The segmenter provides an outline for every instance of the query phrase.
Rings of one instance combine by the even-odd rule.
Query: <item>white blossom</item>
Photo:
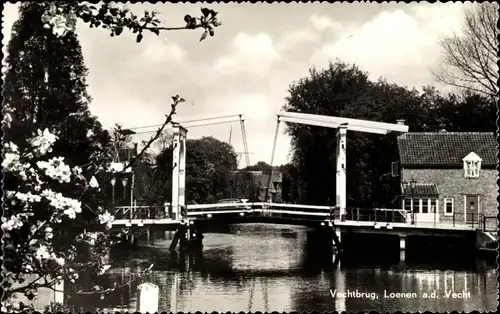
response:
[[[42,245],[36,250],[35,255],[35,256],[38,260],[47,259],[51,257],[51,256],[49,252],[48,247],[44,245]]]
[[[5,113],[3,118],[2,123],[5,126],[3,127],[10,128],[11,126],[12,118],[10,114],[11,113]]]
[[[22,202],[27,203],[41,202],[41,196],[39,195],[35,195],[30,192],[24,193],[20,192],[16,192],[18,193],[15,193],[15,197]]]
[[[24,266],[24,268],[27,273],[31,273],[33,271],[33,267],[29,264],[28,264]]]
[[[78,176],[82,174],[82,168],[78,166],[74,166],[76,167],[73,167],[72,171],[74,175]]]
[[[25,181],[28,179],[26,172],[26,170],[28,170],[30,166],[27,164],[22,164],[20,160],[20,156],[18,153],[8,152],[10,153],[5,153],[4,158],[4,159],[1,164],[4,170],[4,171],[8,172],[15,173]]]
[[[29,141],[34,150],[37,155],[44,155],[48,152],[52,152],[52,146],[57,139],[57,136],[53,134],[47,129],[46,128],[43,132],[40,130],[37,131],[38,135],[31,139]]]
[[[45,170],[45,174],[53,179],[57,180],[61,183],[66,182],[70,182],[71,170],[69,166],[64,163],[64,157],[55,157],[48,161],[49,162],[43,161],[37,161],[37,165],[40,169]]]
[[[52,31],[55,36],[60,37],[64,36],[67,32],[73,30],[68,26],[66,17],[62,15],[57,15],[53,17],[52,17],[49,23],[52,27]]]
[[[19,215],[13,215],[13,217],[12,215],[8,221],[5,217],[3,217],[1,218],[2,222],[3,222],[1,228],[6,231],[10,231],[12,230],[21,228],[23,226],[23,222],[20,217]]]
[[[100,268],[99,273],[99,275],[101,275],[105,273],[110,267],[111,269],[111,266],[109,265],[104,265]]]
[[[112,226],[112,222],[114,221],[115,217],[108,212],[107,211],[102,214],[98,214],[100,215],[98,217],[101,224],[106,224],[106,226],[109,230]]]
[[[50,205],[59,210],[63,210],[65,215],[72,219],[76,218],[76,213],[81,213],[81,202],[75,199],[65,197],[60,193],[56,193],[50,190],[46,190],[42,191],[42,196],[46,198],[46,199],[50,201]]]
[[[93,246],[94,244],[95,246],[98,236],[98,234],[94,232],[90,233],[88,233],[87,236],[87,240],[89,244]]]
[[[87,139],[88,138],[91,138],[94,134],[94,132],[90,129],[89,129],[86,134]]]
[[[60,37],[65,36],[69,31],[74,31],[76,23],[77,18],[75,13],[71,12],[68,14],[62,14],[63,11],[61,7],[57,7],[52,3],[50,3],[48,8],[42,15],[41,19],[44,24],[44,28],[48,29],[52,28],[52,32],[55,36]]]
[[[96,178],[93,176],[90,181],[89,183],[90,187],[94,188],[98,188],[99,186],[99,185]]]
[[[9,143],[5,143],[4,146],[5,151],[14,152],[12,153],[17,153],[19,152],[18,147],[17,145],[11,142],[7,142]]]
[[[55,257],[55,260],[59,265],[64,266],[65,263],[65,259],[61,257],[57,257],[56,259]]]

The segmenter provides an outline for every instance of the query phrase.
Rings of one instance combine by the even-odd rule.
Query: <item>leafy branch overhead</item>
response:
[[[169,27],[161,26],[161,22],[158,17],[159,13],[156,11],[145,11],[143,16],[139,17],[123,4],[112,3],[103,3],[99,5],[72,2],[68,3],[62,2],[42,3],[47,7],[46,12],[42,20],[47,26],[47,28],[52,27],[55,35],[62,35],[68,30],[73,30],[77,19],[81,19],[85,23],[89,24],[91,28],[100,28],[109,29],[111,37],[118,36],[126,29],[137,35],[135,40],[140,43],[144,36],[144,31],[148,31],[158,35],[163,31],[188,30],[203,29],[204,31],[199,41],[206,39],[208,35],[213,36],[215,33],[214,28],[222,25],[217,16],[219,12],[206,8],[201,8],[201,13],[199,17],[195,17],[188,14],[184,16],[184,25],[173,27]]]

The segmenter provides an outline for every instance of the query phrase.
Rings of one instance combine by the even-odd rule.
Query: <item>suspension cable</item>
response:
[[[271,170],[270,168],[269,176],[267,182],[265,198],[264,202],[265,201],[267,201],[269,193],[270,185],[272,179],[273,173],[273,165],[275,153],[277,142],[279,131],[280,121],[279,116],[278,116],[276,128],[273,145],[271,160],[270,164]]]
[[[203,121],[212,120],[222,119],[234,117],[239,116],[241,117],[241,114],[235,114],[231,115],[227,115],[218,117],[205,118],[199,119],[195,119],[180,121],[177,122],[183,124],[187,123]],[[151,128],[158,127],[162,126],[162,124],[156,124],[155,125],[143,126],[126,128],[130,130],[135,130]]]
[[[246,165],[248,167],[250,166],[249,155],[247,140],[245,127],[244,124],[244,118],[243,120],[241,114],[240,117],[240,122],[242,135],[243,141],[244,150]]]

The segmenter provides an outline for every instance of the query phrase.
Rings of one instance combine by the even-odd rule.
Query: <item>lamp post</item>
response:
[[[112,203],[114,209],[115,206],[115,190],[116,178],[114,177],[112,177],[110,183],[111,181],[112,189]]]
[[[123,199],[126,200],[126,188],[128,183],[128,179],[125,177],[123,177],[121,181],[122,181],[123,189]],[[131,208],[130,209],[130,219],[132,219],[133,218]]]
[[[415,183],[417,182],[413,179],[411,179],[409,183],[410,191],[410,193],[412,197],[412,200],[414,196]],[[412,202],[412,210],[411,223],[414,224],[415,224],[414,213],[415,215],[414,210],[413,201]]]

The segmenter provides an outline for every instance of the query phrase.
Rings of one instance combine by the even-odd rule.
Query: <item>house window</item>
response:
[[[479,177],[480,162],[478,161],[466,161],[465,170],[465,177],[471,178],[475,178]]]
[[[411,212],[412,208],[412,199],[407,198],[405,199],[404,200],[404,208],[407,212]]]
[[[481,167],[481,163],[482,159],[476,154],[472,152],[466,156],[463,160],[464,164],[464,176],[467,178],[478,178]]]
[[[422,210],[421,211],[422,214],[427,214],[428,212],[428,201],[427,199],[423,199],[421,200],[420,200],[422,204],[421,207]]]
[[[413,213],[420,213],[420,204],[419,199],[413,199],[412,202],[412,209]]]
[[[404,206],[405,210],[410,211],[414,211],[412,212],[418,214],[420,213],[424,214],[433,213],[435,212],[438,206],[438,200],[434,198],[407,198],[405,199],[404,200]]]
[[[444,213],[449,216],[453,215],[454,211],[454,199],[452,198],[445,198],[444,201]]]
[[[430,199],[430,203],[429,212],[432,213],[436,213],[437,211],[438,206],[437,203],[438,203],[437,199]]]

